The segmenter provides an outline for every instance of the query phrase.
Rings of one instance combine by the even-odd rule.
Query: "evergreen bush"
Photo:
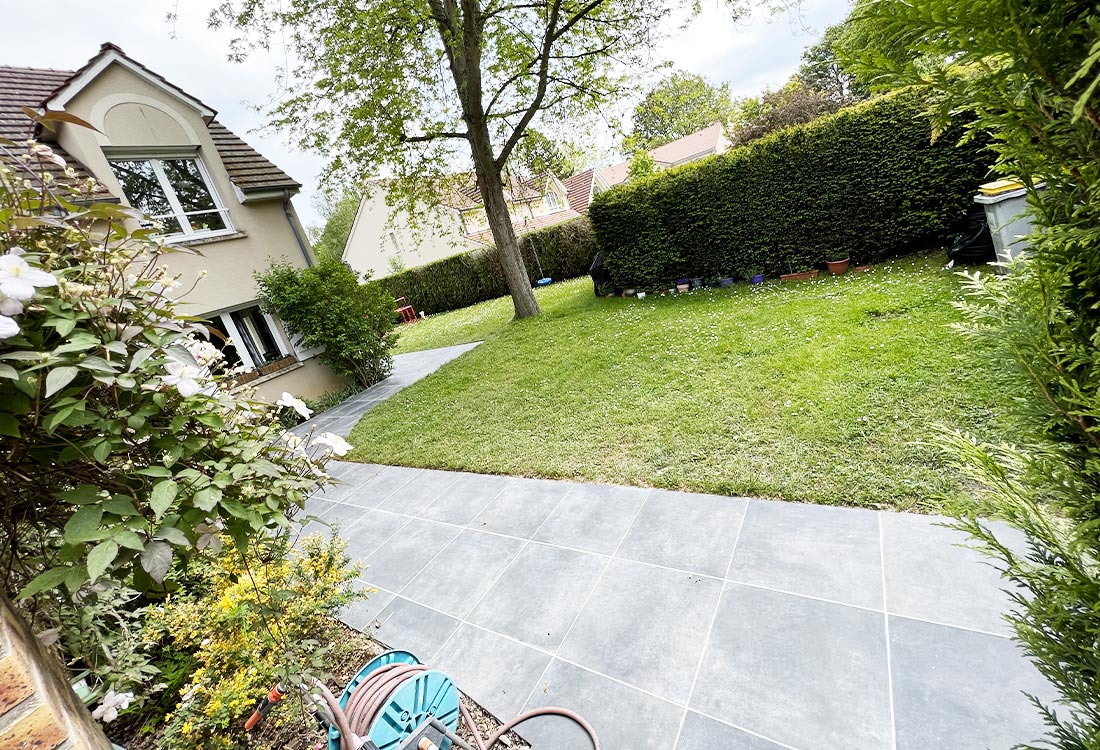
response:
[[[495,248],[486,248],[459,254],[373,281],[372,285],[385,289],[392,298],[405,297],[419,312],[438,313],[461,308],[509,294]],[[521,235],[519,242],[532,285],[542,276],[560,280],[578,277],[587,273],[596,251],[595,241],[590,222],[583,217],[565,223]]]
[[[977,140],[959,146],[961,127],[952,127],[935,138],[921,101],[910,95],[893,94],[875,99],[803,125],[793,127],[717,156],[623,185],[599,195],[588,210],[607,269],[618,287],[662,287],[678,277],[743,277],[757,267],[770,276],[824,263],[827,254],[844,247],[856,263],[876,262],[931,238],[944,238],[966,211],[979,184],[987,175],[994,156]]]

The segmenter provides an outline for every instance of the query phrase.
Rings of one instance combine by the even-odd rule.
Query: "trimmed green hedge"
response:
[[[755,270],[774,275],[821,264],[836,249],[848,251],[854,263],[874,262],[931,239],[945,238],[967,209],[994,159],[983,143],[957,144],[963,131],[956,127],[934,140],[921,102],[908,94],[883,96],[806,124],[787,129],[721,155],[630,183],[598,195],[588,210],[607,269],[619,287],[663,287],[680,277],[745,277]]]
[[[395,298],[404,297],[419,311],[437,313],[466,307],[476,303],[509,294],[495,248],[486,248],[459,254],[369,282],[381,285]],[[544,275],[557,281],[577,277],[587,273],[596,250],[595,237],[586,216],[571,221],[523,235],[519,239],[531,284]],[[539,273],[536,255],[543,273]]]

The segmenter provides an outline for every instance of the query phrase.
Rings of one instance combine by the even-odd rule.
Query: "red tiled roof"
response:
[[[720,122],[716,122],[703,129],[654,149],[649,152],[659,166],[667,167],[675,165],[717,152],[724,130]],[[605,168],[600,175],[609,187],[625,181],[628,176],[630,161],[627,160]]]
[[[125,57],[123,51],[115,45],[108,43],[101,46],[100,52],[77,71],[8,67],[0,67],[0,137],[16,140],[25,140],[35,136],[35,126],[22,111],[22,107],[41,108],[72,80],[95,63],[102,55],[113,51]],[[301,188],[300,184],[260,154],[218,121],[212,119],[207,126],[210,136],[232,182],[244,193]],[[132,63],[171,88],[192,99],[213,112],[212,108],[180,89],[132,58],[125,58]],[[77,172],[79,177],[86,178],[91,174],[85,167],[55,144],[50,147],[62,156]]]
[[[571,209],[563,209],[563,210],[537,217],[514,221],[513,226],[517,237],[533,231],[566,222],[583,215]],[[467,234],[466,238],[472,241],[489,246],[493,246],[494,242],[490,228],[479,232]]]
[[[591,200],[593,192],[593,184],[595,180],[595,170],[589,169],[561,181],[565,188],[570,209],[579,213],[585,213]]]
[[[443,200],[444,205],[462,211],[479,207],[483,203],[474,173],[469,172],[456,175],[453,183],[449,182],[443,189],[447,194]],[[540,199],[545,193],[547,176],[534,176],[522,177],[508,174],[508,183],[505,188],[510,201],[523,202]]]

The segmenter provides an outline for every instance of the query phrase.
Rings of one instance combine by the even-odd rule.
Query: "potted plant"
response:
[[[694,277],[690,279],[691,283],[691,289],[699,289],[704,287],[704,282],[702,277]]]
[[[758,268],[752,268],[747,271],[747,275],[751,284],[760,284],[764,282],[765,276],[762,270]]]
[[[686,277],[682,277],[677,280],[676,287],[676,292],[683,293],[689,291],[691,287],[691,280]]]
[[[734,278],[731,276],[726,276],[719,279],[719,286],[723,288],[732,287],[734,284]]]
[[[850,258],[848,252],[842,249],[836,249],[829,254],[826,261],[829,272],[833,275],[840,275],[846,272],[850,263]]]
[[[780,280],[784,282],[789,281],[809,280],[818,277],[819,270],[806,265],[800,267],[799,271],[789,273],[780,275]]]
[[[636,291],[634,288],[626,288],[623,292],[623,297],[631,297],[635,295]]]

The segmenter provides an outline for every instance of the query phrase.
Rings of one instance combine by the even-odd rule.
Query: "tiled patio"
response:
[[[344,484],[311,501],[311,511],[340,526],[354,556],[365,563],[362,585],[378,592],[344,613],[346,622],[449,672],[463,690],[502,719],[528,707],[552,704],[577,709],[596,726],[607,750],[930,750],[1002,750],[1040,736],[1042,725],[1021,690],[1050,698],[1050,689],[1009,639],[1000,615],[1007,603],[998,574],[975,552],[955,545],[964,538],[929,517],[631,488],[344,463],[332,466]],[[538,720],[523,732],[537,747],[558,750],[586,747],[579,734],[559,720]]]

